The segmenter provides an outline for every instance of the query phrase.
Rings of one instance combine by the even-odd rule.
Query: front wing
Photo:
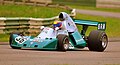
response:
[[[12,41],[11,46],[25,48],[29,48],[42,49],[49,49],[47,50],[51,49],[54,50],[52,49],[57,49],[57,39],[55,38],[47,38],[43,40],[41,39],[42,40],[38,39],[34,38],[36,37],[28,36],[20,36],[16,34],[13,34],[12,39]]]

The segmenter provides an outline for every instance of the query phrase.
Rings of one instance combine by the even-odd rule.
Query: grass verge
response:
[[[0,34],[0,42],[8,42],[9,40],[9,34]]]
[[[56,16],[62,11],[64,11],[69,13],[70,12],[64,9],[58,8],[43,7],[38,6],[34,6],[20,5],[0,5],[0,17],[29,17],[42,18],[47,18],[51,17]]]
[[[82,6],[91,6],[95,7],[96,5],[96,0],[51,0],[54,2],[52,3],[57,3],[62,4],[69,5]]]

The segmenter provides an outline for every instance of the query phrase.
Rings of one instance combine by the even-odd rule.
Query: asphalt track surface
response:
[[[16,49],[12,49],[8,46],[10,45],[0,45],[0,65],[120,65],[120,42],[109,42],[107,49],[103,52],[97,52],[89,51],[88,48],[81,49],[77,50],[64,52],[54,51],[47,51],[41,50],[25,49],[19,49],[21,50]]]

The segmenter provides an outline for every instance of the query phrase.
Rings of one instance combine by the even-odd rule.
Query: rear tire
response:
[[[59,34],[57,37],[58,41],[57,49],[60,51],[67,51],[69,47],[69,41],[68,36],[63,34]]]
[[[24,35],[22,33],[14,32],[10,34],[9,40],[9,44],[11,48],[16,49],[21,49],[21,47],[18,47],[12,46],[13,40],[13,34],[16,34],[22,36]]]
[[[103,52],[106,48],[108,43],[108,39],[106,33],[102,31],[94,30],[96,31],[92,31],[89,36],[88,39],[88,47],[90,51],[94,51]]]

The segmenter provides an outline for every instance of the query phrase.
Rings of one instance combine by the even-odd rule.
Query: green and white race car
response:
[[[95,51],[102,52],[106,49],[108,42],[108,38],[105,32],[104,31],[106,28],[106,22],[99,22],[84,20],[79,20],[75,19],[73,20],[67,13],[63,12],[62,11],[59,15],[59,19],[60,21],[55,22],[54,21],[53,28],[41,26],[41,31],[39,35],[35,37],[31,36],[25,36],[21,33],[11,33],[9,42],[11,47],[11,48],[15,49],[28,48],[40,49],[49,50],[53,50],[66,51],[70,49],[77,49],[81,48],[88,47],[90,51]],[[85,36],[87,35],[85,34],[89,26],[93,26],[97,27],[97,30],[94,30],[90,32],[89,36]],[[82,30],[78,30],[77,26],[75,25],[80,25],[82,26]]]

